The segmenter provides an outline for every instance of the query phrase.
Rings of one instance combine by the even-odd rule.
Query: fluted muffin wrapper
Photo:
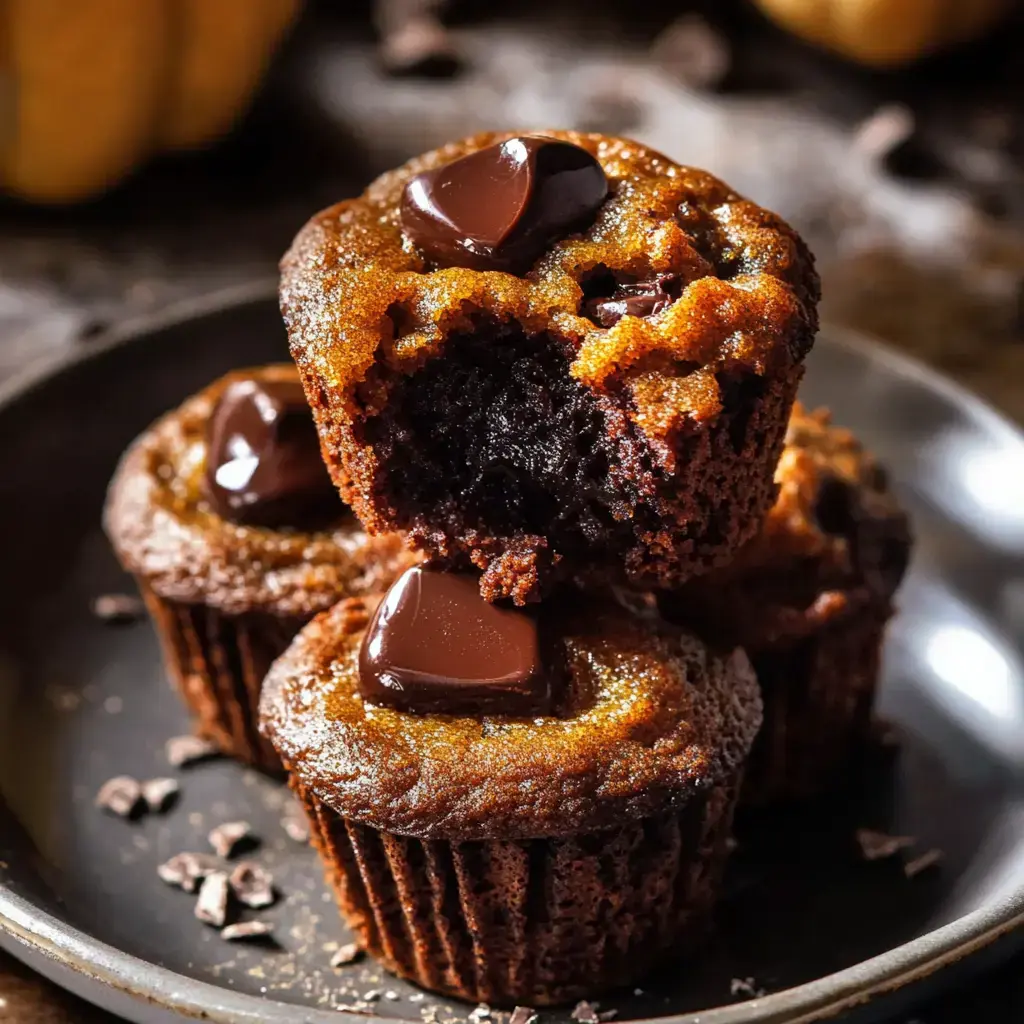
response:
[[[889,611],[872,606],[856,610],[781,649],[748,650],[761,687],[764,710],[763,724],[750,754],[741,799],[742,806],[762,806],[814,798],[834,786],[863,750],[870,737],[873,704],[877,686],[883,642]]]
[[[634,982],[670,953],[675,958],[703,934],[718,893],[728,850],[739,779],[696,795],[684,806],[607,831],[574,836],[525,840],[428,841],[389,833],[343,818],[293,778],[292,782],[310,818],[312,835],[343,916],[363,947],[391,971],[429,990],[463,999],[501,1005],[548,1005],[569,1001]]]
[[[295,618],[281,618],[261,611],[230,615],[207,605],[176,602],[161,598],[139,578],[138,583],[161,644],[166,671],[193,718],[196,732],[215,743],[223,753],[274,775],[283,774],[282,762],[271,744],[260,735],[258,725],[259,697],[263,681],[272,662],[282,654],[306,620]]]

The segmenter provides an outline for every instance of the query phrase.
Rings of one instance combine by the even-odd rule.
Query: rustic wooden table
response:
[[[100,203],[79,211],[43,213],[11,205],[0,207],[0,380],[90,341],[103,327],[224,286],[270,276],[295,227],[313,210],[357,189],[375,170],[451,137],[490,126],[563,124],[633,135],[687,162],[706,166],[794,222],[810,240],[823,270],[826,316],[875,334],[948,372],[1024,423],[1024,189],[1019,168],[1024,146],[1018,45],[1001,40],[984,52],[928,70],[922,78],[865,76],[837,67],[745,19],[732,24],[732,64],[721,90],[693,92],[651,57],[652,26],[618,25],[593,2],[585,26],[562,3],[547,21],[479,22],[462,27],[457,36],[470,58],[467,73],[450,83],[382,80],[361,30],[321,15],[304,23],[249,122],[233,141],[213,154],[164,162]],[[89,1024],[111,1021],[0,955],[0,1020],[22,1024]],[[1024,962],[1018,962],[915,1015],[920,1024],[1024,1020]],[[909,110],[914,133],[900,141]]]

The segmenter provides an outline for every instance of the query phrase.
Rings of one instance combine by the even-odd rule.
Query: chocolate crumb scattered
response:
[[[509,1024],[535,1024],[539,1016],[532,1007],[520,1006],[516,1006],[512,1012],[510,1017]]]
[[[219,825],[210,831],[208,835],[208,840],[218,855],[224,858],[228,858],[243,848],[250,848],[256,845],[258,841],[252,831],[251,825],[246,821],[235,821]]]
[[[401,998],[398,992],[394,990],[386,990],[384,993],[384,999],[391,1001],[397,1001]]]
[[[362,999],[367,1002],[375,1002],[379,1000],[383,994],[382,990],[378,989],[372,989],[363,994]]]
[[[298,843],[308,843],[310,838],[309,825],[301,809],[295,807],[290,809],[281,820],[281,825],[289,838]]]
[[[364,958],[365,954],[363,950],[355,943],[348,943],[339,947],[332,957],[330,963],[331,967],[335,968],[352,964],[357,962]]]
[[[95,617],[108,624],[115,625],[124,625],[137,621],[145,615],[145,605],[136,595],[113,593],[96,597],[92,603],[92,612]]]
[[[183,735],[168,739],[165,746],[167,760],[173,767],[182,767],[218,756],[219,752],[216,746],[211,742],[203,738],[191,735]]]
[[[179,794],[180,790],[179,784],[175,779],[166,777],[147,780],[141,784],[141,794],[147,809],[150,813],[161,813],[167,810],[172,806]]]
[[[276,898],[271,874],[259,865],[251,861],[243,861],[236,866],[229,877],[229,884],[237,900],[243,905],[253,909],[262,909],[272,905]]]
[[[681,84],[695,90],[715,89],[728,73],[731,61],[729,47],[724,37],[698,14],[687,14],[672,22],[655,40],[651,49],[651,58],[664,72]]]
[[[273,925],[268,922],[255,920],[251,920],[228,925],[221,932],[221,937],[227,941],[244,941],[265,938],[271,935],[273,930]]]
[[[600,1019],[595,1007],[592,1003],[582,1000],[576,1004],[571,1014],[571,1018],[581,1024],[600,1024]]]
[[[137,780],[128,776],[117,776],[104,783],[96,795],[95,802],[96,806],[124,818],[129,818],[136,814],[141,808],[143,803],[141,786]]]
[[[904,863],[903,869],[905,877],[910,879],[927,870],[938,865],[943,859],[943,852],[935,847]]]
[[[157,867],[158,876],[168,884],[179,887],[189,893],[195,892],[201,881],[219,869],[219,861],[209,853],[181,852]]]
[[[414,992],[408,997],[410,1002],[416,1003],[423,1002],[426,998],[424,993],[420,992]]]
[[[229,898],[229,886],[228,875],[221,871],[215,871],[207,876],[203,881],[200,889],[194,912],[197,919],[216,928],[222,928],[226,924]]]
[[[753,977],[747,977],[745,978],[733,978],[730,982],[730,993],[733,998],[750,999],[763,997],[766,993],[766,990],[758,985]]]
[[[873,861],[890,858],[897,853],[914,845],[916,840],[913,836],[891,835],[870,829],[862,828],[856,831],[855,836],[864,860]]]

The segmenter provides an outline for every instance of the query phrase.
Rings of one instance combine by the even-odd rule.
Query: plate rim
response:
[[[214,1024],[291,1024],[299,1012],[308,1024],[365,1024],[369,1021],[393,1023],[382,1015],[310,1008],[241,993],[161,967],[96,938],[44,910],[0,881],[0,932],[4,933],[3,945],[13,956],[30,952],[71,971],[85,982],[107,987],[151,1007]],[[1024,931],[1024,884],[998,900],[850,967],[759,998],[685,1014],[648,1018],[635,1024],[809,1024],[866,1004],[977,953],[1018,928]],[[38,386],[112,350],[198,318],[266,303],[277,296],[277,281],[269,277],[170,304],[157,313],[128,319],[58,358],[31,367],[0,385],[0,409],[25,398]],[[916,359],[851,328],[826,322],[820,333],[842,348],[859,353],[898,376],[921,385],[962,410],[982,429],[1024,450],[1024,431],[976,394]],[[67,988],[60,977],[50,979]]]

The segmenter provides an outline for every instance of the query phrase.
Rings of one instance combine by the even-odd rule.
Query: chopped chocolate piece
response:
[[[383,993],[381,989],[372,989],[363,994],[362,999],[367,1002],[374,1002],[379,1001]]]
[[[119,776],[110,779],[104,783],[96,795],[95,802],[96,806],[121,817],[130,818],[142,808],[142,792],[139,782],[134,778],[127,776]]]
[[[173,767],[182,767],[220,755],[219,750],[212,742],[197,736],[184,735],[168,739],[165,746],[167,760]]]
[[[236,821],[222,824],[211,830],[208,835],[208,841],[220,857],[229,858],[242,847],[250,848],[258,843],[250,824],[246,821]]]
[[[197,919],[216,928],[221,928],[226,924],[230,891],[228,875],[221,871],[214,871],[203,880],[195,907],[194,914]]]
[[[227,941],[243,941],[267,938],[273,932],[273,925],[268,922],[256,920],[235,923],[224,927],[220,936]]]
[[[281,820],[281,825],[289,838],[298,843],[307,843],[310,838],[309,824],[300,808],[295,807],[290,809]]]
[[[330,962],[330,966],[335,968],[352,964],[357,962],[365,957],[365,952],[356,943],[348,943],[339,947],[332,957]]]
[[[869,829],[861,828],[856,831],[855,836],[860,848],[863,859],[873,861],[890,858],[902,850],[913,846],[917,840],[913,837],[907,836],[892,835]]]
[[[400,210],[402,226],[410,240],[438,265],[524,273],[552,243],[584,228],[591,222],[608,194],[608,183],[601,165],[589,152],[570,143],[539,136],[522,136],[485,148],[411,178],[403,193]]]
[[[592,1003],[585,1001],[580,1001],[576,1005],[571,1014],[571,1018],[581,1024],[600,1024],[600,1020],[596,1008]]]
[[[935,847],[904,863],[903,871],[906,878],[910,879],[927,870],[940,864],[944,856],[942,851]]]
[[[750,999],[763,997],[766,993],[765,989],[757,985],[753,977],[745,978],[732,978],[730,984],[730,994],[735,998]]]
[[[486,1004],[480,1003],[468,1014],[469,1020],[479,1024],[481,1022],[490,1020],[492,1013],[491,1007]]]
[[[141,794],[148,811],[152,813],[161,813],[168,809],[175,801],[180,791],[179,783],[175,779],[163,777],[144,781],[141,785]]]
[[[651,58],[664,72],[686,87],[696,90],[714,89],[722,82],[729,70],[731,61],[729,46],[725,38],[698,14],[689,14],[674,20],[656,39],[651,48]]]
[[[544,669],[535,615],[523,611],[498,607],[481,598],[476,577],[418,567],[409,568],[390,588],[366,630],[359,657],[359,688],[366,701],[418,712],[489,712],[512,715],[549,713],[552,700],[551,674]]]
[[[391,1001],[397,1001],[401,998],[398,992],[394,990],[386,990],[384,993],[384,999]]]
[[[321,457],[317,431],[299,380],[272,380],[252,377],[235,380],[228,385],[214,407],[208,424],[206,471],[203,481],[204,495],[220,516],[235,522],[254,525],[303,527],[327,522],[338,517],[341,504]]]
[[[441,23],[429,17],[421,17],[412,20],[384,37],[381,44],[379,54],[381,66],[386,73],[394,77],[451,78],[459,74],[465,66],[464,59],[451,35]]]
[[[96,617],[105,622],[114,625],[128,624],[137,621],[145,615],[145,606],[141,599],[134,595],[112,593],[96,597],[92,603],[92,612]]]
[[[600,326],[610,328],[625,316],[646,317],[659,313],[670,305],[681,294],[681,285],[678,275],[665,273],[646,280],[624,280],[616,283],[612,294],[608,297],[588,299],[584,304],[584,314]]]
[[[175,855],[156,869],[161,879],[171,885],[179,887],[189,893],[195,892],[201,881],[219,869],[219,861],[211,855],[203,853],[184,852]]]
[[[261,909],[272,905],[276,898],[271,874],[259,865],[251,861],[243,861],[234,868],[229,879],[231,888],[237,900],[242,904],[253,909]]]
[[[532,1007],[516,1006],[512,1012],[510,1017],[509,1024],[535,1024],[539,1016]]]

